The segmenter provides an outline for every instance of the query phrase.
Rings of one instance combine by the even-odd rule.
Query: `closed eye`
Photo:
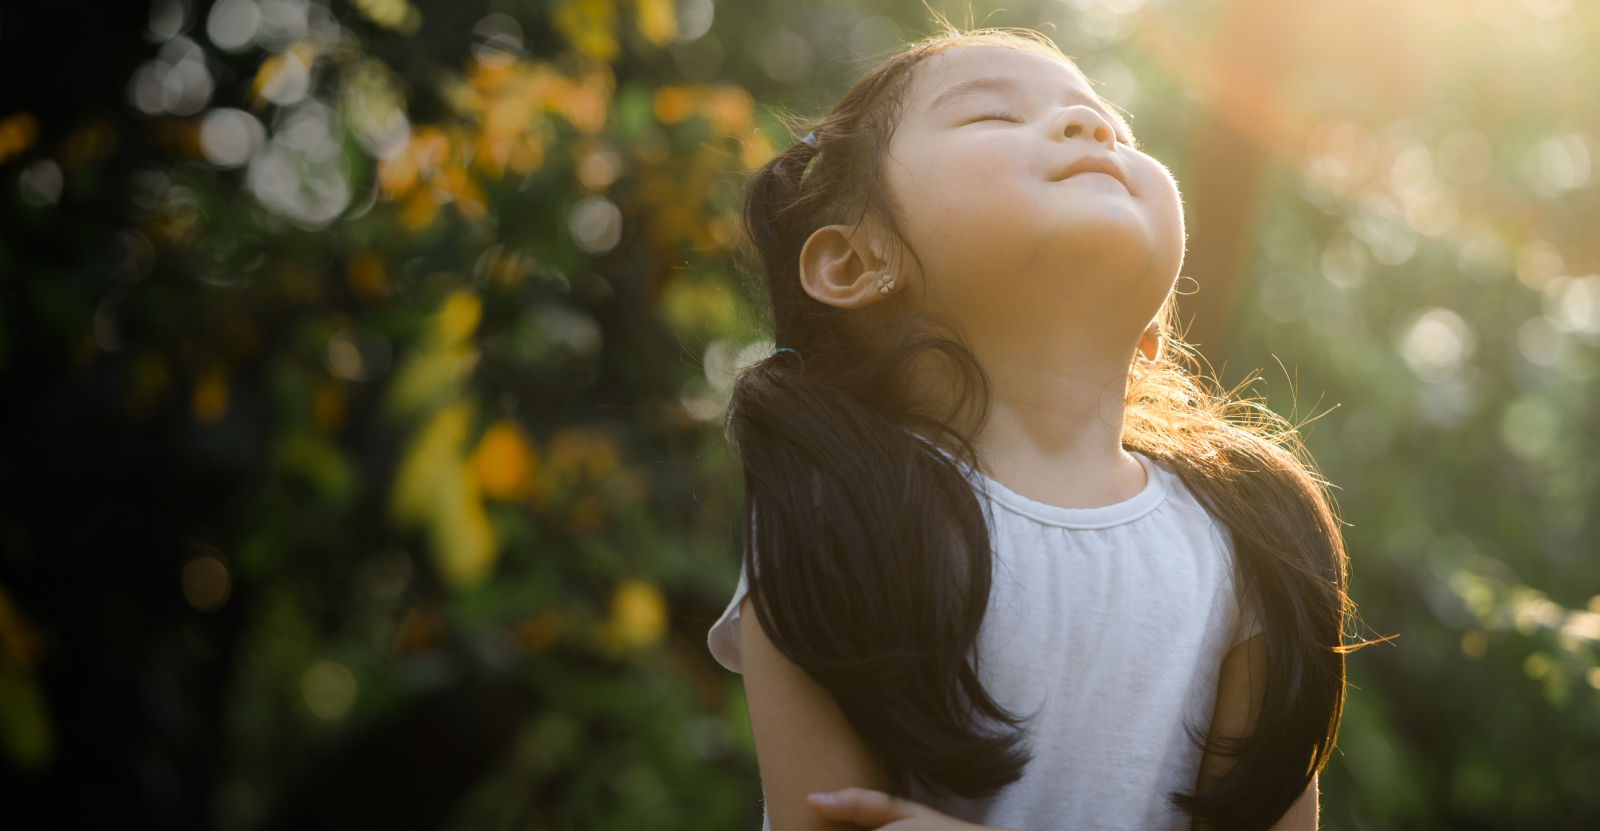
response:
[[[975,123],[980,121],[993,120],[1009,121],[1016,123],[1022,123],[1023,119],[1021,117],[1011,113],[1000,111],[995,112],[984,113],[965,120],[963,124]]]
[[[1024,123],[1024,119],[1020,116],[1006,111],[995,111],[976,115],[961,122],[962,125],[992,120],[1006,121],[1016,123]],[[1140,149],[1140,143],[1125,126],[1114,127],[1119,142],[1136,150]],[[1113,118],[1107,113],[1102,113],[1115,125],[1124,125],[1121,119]]]

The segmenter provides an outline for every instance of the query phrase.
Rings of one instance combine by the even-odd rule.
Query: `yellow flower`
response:
[[[676,16],[672,0],[634,0],[638,30],[652,45],[663,46],[671,42],[677,35]]]
[[[643,580],[635,579],[624,582],[616,589],[612,599],[612,615],[608,623],[608,629],[617,646],[630,650],[641,650],[653,646],[665,636],[667,628],[667,608],[665,599],[655,585]]]
[[[398,217],[402,225],[409,231],[415,232],[426,228],[432,224],[438,214],[438,204],[433,195],[426,191],[418,191],[408,198],[399,211]]]
[[[435,127],[421,127],[414,131],[403,151],[394,157],[382,161],[378,168],[378,179],[386,197],[393,198],[403,195],[413,187],[424,174],[430,175],[439,168],[449,163],[451,156],[450,140],[446,133]]]
[[[668,126],[684,121],[693,114],[694,97],[690,88],[673,86],[663,86],[656,90],[653,100],[653,110],[657,120]]]
[[[196,421],[206,425],[222,419],[229,407],[229,389],[225,374],[219,369],[214,369],[199,378],[194,385],[191,398],[191,408]]]
[[[29,112],[19,112],[0,122],[0,164],[6,162],[32,145],[38,134],[38,122]]]
[[[406,358],[396,373],[387,393],[389,406],[400,413],[413,413],[453,397],[475,368],[478,354],[471,339],[482,315],[482,302],[471,292],[463,290],[452,294],[429,320],[424,338],[418,349]]]
[[[509,501],[524,501],[533,495],[537,463],[532,445],[518,425],[510,420],[501,420],[484,433],[473,455],[473,468],[484,494],[491,498]]]
[[[552,16],[555,26],[574,48],[583,54],[601,61],[609,62],[616,58],[619,52],[615,31],[617,14],[614,3],[609,0],[565,0],[554,9]]]
[[[403,34],[413,34],[420,28],[422,21],[421,13],[415,6],[405,0],[352,0],[352,3],[362,15],[380,26],[398,31]]]
[[[482,315],[482,302],[477,296],[467,291],[457,291],[450,296],[433,319],[433,331],[442,344],[453,345],[465,340],[471,336],[477,327]]]

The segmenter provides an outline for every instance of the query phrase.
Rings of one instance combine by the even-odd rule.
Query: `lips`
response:
[[[1064,180],[1081,173],[1101,173],[1112,177],[1122,184],[1124,188],[1128,187],[1126,176],[1119,164],[1111,157],[1099,155],[1085,155],[1074,161],[1063,170],[1057,181]]]

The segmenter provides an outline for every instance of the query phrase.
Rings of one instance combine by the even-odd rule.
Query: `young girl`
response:
[[[988,31],[929,38],[867,73],[813,132],[753,174],[745,208],[745,228],[763,263],[777,350],[736,380],[728,428],[745,470],[744,573],[733,601],[709,634],[713,654],[744,677],[770,829],[870,828],[1215,829],[1315,828],[1317,774],[1331,750],[1343,696],[1344,553],[1324,489],[1298,456],[1291,430],[1264,410],[1214,394],[1186,372],[1168,329],[1185,238],[1177,186],[1073,65],[1042,36]]]

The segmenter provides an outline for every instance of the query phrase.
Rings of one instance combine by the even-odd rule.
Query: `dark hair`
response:
[[[940,321],[896,310],[895,298],[855,312],[811,299],[798,279],[800,249],[817,228],[872,219],[899,235],[879,170],[916,66],[934,54],[963,45],[990,45],[1033,52],[1071,63],[1037,33],[987,30],[941,34],[918,43],[865,73],[805,141],[785,149],[752,175],[744,207],[744,233],[762,263],[775,343],[785,350],[746,369],[735,382],[727,429],[744,469],[743,557],[755,613],[777,649],[833,695],[849,722],[884,761],[900,794],[914,781],[935,794],[982,798],[1019,779],[1028,760],[1022,716],[1001,709],[978,681],[976,645],[991,586],[992,554],[985,513],[967,477],[981,466],[970,441],[990,401],[988,379],[957,331]],[[1207,751],[1237,758],[1232,769],[1199,793],[1171,795],[1176,805],[1213,828],[1266,829],[1285,813],[1325,762],[1334,741],[1344,690],[1345,558],[1331,503],[1289,426],[1263,407],[1222,392],[1195,371],[1193,355],[1168,334],[1160,362],[1131,365],[1123,445],[1167,464],[1233,537],[1238,588],[1257,597],[1269,659],[1265,703],[1250,736],[1197,738]],[[933,362],[952,394],[935,410],[906,381]],[[1170,297],[1162,318],[1169,334],[1173,311]]]

